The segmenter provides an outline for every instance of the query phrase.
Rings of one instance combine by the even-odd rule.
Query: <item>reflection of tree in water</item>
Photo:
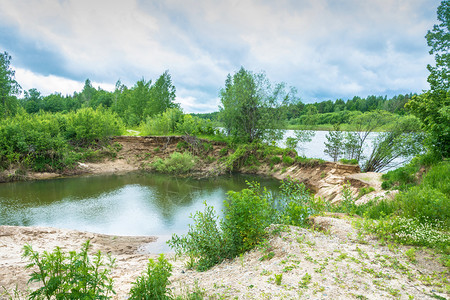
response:
[[[273,179],[248,175],[244,175],[222,176],[213,178],[199,179],[170,177],[162,175],[148,174],[148,185],[154,187],[153,202],[166,224],[172,224],[174,216],[182,210],[193,206],[193,204],[207,202],[221,203],[226,197],[226,192],[231,190],[238,191],[247,187],[246,181],[256,181],[261,182],[262,187],[268,185],[269,189],[277,188],[280,185]]]

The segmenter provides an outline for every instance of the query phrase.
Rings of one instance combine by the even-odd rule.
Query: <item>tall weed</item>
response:
[[[116,261],[109,256],[106,263],[100,251],[96,253],[92,259],[89,257],[88,252],[91,242],[87,241],[82,247],[79,253],[72,251],[67,254],[63,252],[58,246],[51,252],[44,251],[43,254],[33,250],[30,245],[25,245],[23,251],[23,257],[28,259],[30,263],[25,267],[33,270],[29,282],[40,282],[42,286],[31,293],[29,299],[50,299],[54,297],[57,299],[109,299],[111,294],[115,293],[113,289],[113,281],[110,275]]]
[[[147,271],[136,279],[136,281],[132,283],[133,285],[130,291],[130,295],[129,299],[134,300],[142,299],[151,300],[155,299],[156,300],[171,299],[170,294],[170,289],[167,288],[170,283],[169,278],[171,274],[172,269],[172,265],[165,259],[163,253],[158,258],[157,262],[150,258],[147,267]]]

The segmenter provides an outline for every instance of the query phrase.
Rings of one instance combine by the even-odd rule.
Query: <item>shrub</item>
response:
[[[219,155],[222,156],[226,156],[228,153],[228,148],[226,147],[221,149],[220,148]]]
[[[163,253],[158,257],[158,261],[156,263],[153,259],[149,259],[149,262],[147,266],[147,272],[138,277],[135,282],[132,282],[133,286],[130,291],[130,295],[129,299],[133,300],[142,299],[147,299],[151,300],[156,299],[170,299],[172,298],[168,295],[171,290],[167,288],[170,283],[169,278],[171,274],[172,269],[172,265],[165,259]]]
[[[357,165],[358,165],[358,161],[355,159],[348,159],[342,158],[338,161],[344,164]]]
[[[228,191],[228,198],[225,202],[224,217],[222,224],[225,240],[230,248],[229,253],[234,256],[254,248],[258,243],[262,241],[265,236],[265,229],[270,223],[270,218],[272,214],[271,208],[268,197],[268,193],[259,191],[260,187],[258,183],[248,183],[250,187],[239,192]]]
[[[432,167],[426,175],[423,180],[423,184],[428,187],[439,191],[448,196],[450,195],[450,161],[444,161]]]
[[[270,160],[271,163],[274,164],[279,164],[281,162],[281,158],[278,156],[272,156]]]
[[[284,181],[280,187],[280,194],[277,199],[275,208],[278,214],[277,218],[278,218],[277,222],[287,224],[298,226],[302,226],[306,225],[308,216],[316,212],[319,207],[315,205],[316,203],[311,196],[309,192],[304,185],[289,179]]]
[[[357,198],[359,198],[376,190],[375,189],[375,188],[371,186],[367,187],[362,187],[359,191]]]
[[[401,217],[392,217],[390,218],[384,218],[377,221],[367,220],[363,221],[363,227],[368,231],[376,234],[380,238],[388,240],[392,240],[403,244],[419,246],[424,246],[440,250],[446,254],[450,254],[450,238],[447,232],[444,232],[428,223],[423,223],[416,219],[413,219]]]
[[[258,183],[248,183],[249,187],[239,192],[229,192],[223,212],[224,216],[220,223],[212,207],[206,206],[205,212],[197,212],[193,217],[195,225],[189,225],[189,232],[184,236],[173,235],[168,244],[179,254],[186,254],[192,257],[193,266],[202,271],[208,269],[214,265],[221,262],[226,258],[232,258],[253,248],[265,240],[267,226],[273,223],[280,223],[289,221],[289,224],[305,224],[308,215],[325,206],[322,201],[316,201],[310,196],[303,184],[299,184],[287,179],[282,185],[280,197],[275,197],[265,189],[261,189]],[[306,206],[306,212],[297,213],[296,205]],[[289,207],[293,207],[293,211],[288,211]]]
[[[397,199],[401,208],[403,216],[411,218],[417,218],[418,221],[425,223],[445,222],[450,226],[450,202],[448,197],[438,190],[427,187],[421,187],[414,187],[405,192],[398,194]]]
[[[42,286],[36,290],[31,292],[29,299],[38,299],[45,298],[50,299],[54,297],[57,299],[108,299],[110,294],[114,293],[113,286],[113,281],[110,275],[115,261],[109,257],[109,262],[105,263],[102,255],[100,251],[95,254],[92,260],[88,257],[88,251],[91,243],[88,240],[83,246],[79,253],[72,251],[67,254],[63,252],[58,246],[51,253],[44,251],[42,255],[38,252],[33,250],[30,245],[25,245],[23,249],[23,257],[27,258],[30,262],[25,268],[38,268],[30,276],[30,282],[40,282]]]
[[[90,145],[97,141],[102,141],[111,136],[121,134],[123,130],[123,124],[119,116],[112,112],[101,108],[94,110],[91,108],[83,108],[74,113],[67,114],[67,119],[66,138],[80,145]]]
[[[151,165],[152,169],[156,170],[158,172],[172,174],[183,174],[187,173],[192,170],[196,163],[196,158],[188,152],[181,153],[173,152],[169,157],[165,159],[157,158]]]
[[[43,171],[47,169],[59,169],[63,167],[62,163],[62,159],[67,150],[68,146],[59,127],[64,127],[64,122],[60,115],[52,115],[48,114],[36,115],[19,114],[12,118],[8,118],[0,121],[0,167],[8,167],[12,164],[21,163],[27,167],[31,167],[38,171]]]
[[[292,157],[288,156],[283,156],[282,160],[284,165],[288,166],[292,165],[295,161]]]
[[[356,207],[356,214],[369,218],[374,219],[379,219],[391,215],[398,210],[398,206],[396,201],[385,199],[377,200],[379,199],[373,199],[364,204],[362,204]]]
[[[181,254],[185,253],[192,257],[199,259],[193,263],[193,266],[202,272],[223,261],[228,255],[226,251],[228,247],[226,247],[222,232],[219,227],[218,218],[213,208],[205,204],[205,212],[197,212],[191,217],[194,221],[194,225],[189,225],[189,229],[187,234],[183,236],[177,236],[175,233],[168,242],[171,248],[175,249],[177,254]]]

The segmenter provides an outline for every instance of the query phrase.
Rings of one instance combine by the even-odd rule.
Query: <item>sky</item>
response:
[[[434,63],[424,36],[437,23],[436,10],[441,1],[434,0],[166,0],[162,1],[128,0],[0,0],[0,51],[11,55],[16,80],[24,90],[35,88],[45,95],[57,92],[65,95],[81,91],[85,80],[89,77],[94,87],[112,91],[118,79],[130,88],[141,78],[154,81],[168,69],[176,89],[176,100],[186,113],[217,111],[220,104],[219,92],[224,85],[227,74],[234,74],[242,67],[255,73],[264,72],[272,83],[283,82],[297,89],[301,101],[305,103],[375,95],[391,97],[398,94],[419,93],[428,88],[426,65]]]

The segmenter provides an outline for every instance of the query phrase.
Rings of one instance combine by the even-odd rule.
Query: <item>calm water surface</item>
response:
[[[198,180],[192,179],[181,179],[163,175],[140,173],[132,173],[123,175],[94,176],[27,182],[8,183],[0,184],[0,225],[37,226],[47,226],[117,235],[156,235],[167,238],[174,233],[182,234],[187,232],[188,226],[193,221],[189,216],[199,210],[204,210],[204,202],[215,207],[217,212],[221,211],[227,190],[240,190],[246,187],[246,180],[250,181],[255,180],[272,190],[277,190],[279,182],[271,178],[242,175],[223,176],[216,178]]]

